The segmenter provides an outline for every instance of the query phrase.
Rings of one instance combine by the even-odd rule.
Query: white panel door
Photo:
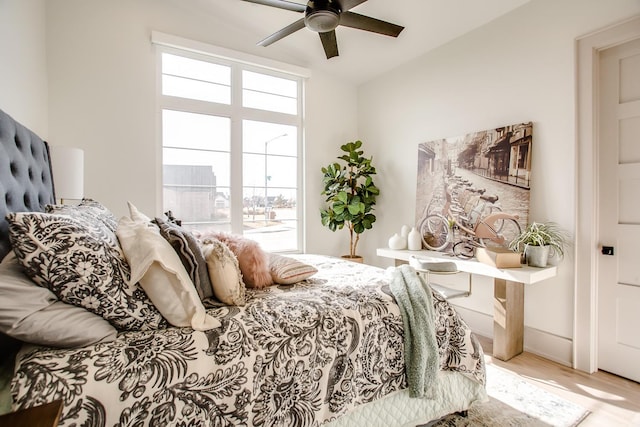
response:
[[[640,38],[603,51],[600,57],[599,100],[599,152],[598,161],[599,183],[598,196],[599,218],[599,237],[601,245],[613,247],[613,255],[599,254],[598,271],[598,368],[640,382],[640,298]]]

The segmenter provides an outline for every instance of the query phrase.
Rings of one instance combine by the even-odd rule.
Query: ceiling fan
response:
[[[267,46],[305,27],[319,34],[327,59],[338,56],[338,49],[335,28],[340,25],[390,36],[397,37],[404,27],[349,11],[354,7],[368,0],[310,0],[306,5],[283,0],[243,0],[249,2],[269,6],[301,13],[304,13],[304,17],[281,29],[256,44],[263,46]]]

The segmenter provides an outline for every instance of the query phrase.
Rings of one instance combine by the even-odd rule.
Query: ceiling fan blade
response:
[[[322,33],[318,33],[320,37],[327,59],[334,57],[339,55],[335,30],[330,31]]]
[[[268,46],[277,41],[305,27],[304,18],[302,18],[285,27],[269,36],[257,43],[260,46]]]
[[[340,0],[339,3],[341,4],[341,8],[343,12],[345,12],[360,4],[361,4],[367,1],[368,0]]]
[[[404,27],[384,21],[351,12],[343,12],[340,16],[340,25],[381,34],[394,37],[397,37],[404,28]]]
[[[259,4],[278,8],[292,11],[297,12],[304,12],[306,8],[306,5],[292,2],[284,0],[245,0],[243,1]]]

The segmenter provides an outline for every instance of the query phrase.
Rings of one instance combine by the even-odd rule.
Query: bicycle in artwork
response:
[[[454,182],[444,187],[444,195],[441,199],[442,205],[436,208],[431,204],[425,215],[418,225],[425,247],[430,250],[442,251],[449,247],[455,255],[462,258],[473,258],[476,248],[495,246],[505,247],[520,234],[521,230],[518,220],[518,215],[503,212],[495,203],[499,197],[484,194],[484,190],[472,188],[467,182]]]

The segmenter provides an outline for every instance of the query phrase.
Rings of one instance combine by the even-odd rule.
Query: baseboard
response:
[[[524,350],[528,352],[545,358],[555,362],[569,367],[573,367],[573,360],[572,355],[573,351],[572,347],[573,343],[571,339],[562,337],[543,331],[525,326],[524,333]]]
[[[572,367],[572,340],[533,328],[525,326],[524,331],[524,350],[568,367]],[[493,338],[493,317],[485,313],[458,306],[455,306],[456,309],[474,333],[486,337]]]

